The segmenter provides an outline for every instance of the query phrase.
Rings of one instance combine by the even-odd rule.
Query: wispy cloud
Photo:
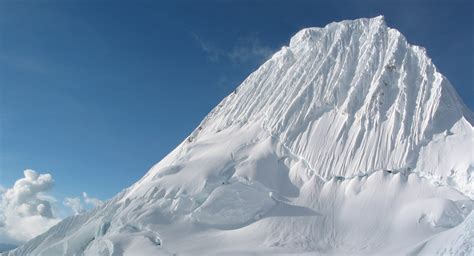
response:
[[[228,54],[228,57],[233,61],[238,63],[242,63],[256,60],[254,61],[262,62],[266,60],[271,57],[274,52],[274,50],[269,47],[263,45],[257,37],[246,37],[238,40],[238,43],[234,47]]]
[[[94,206],[92,207],[97,207],[102,205],[103,203],[103,201],[96,198],[91,197],[90,198],[86,192],[82,192],[85,203]]]
[[[68,207],[73,211],[74,215],[77,215],[84,212],[84,208],[80,198],[79,197],[75,197],[71,198],[72,197],[68,197],[64,200],[63,204]]]
[[[214,46],[209,42],[205,41],[195,33],[191,33],[191,35],[196,42],[198,43],[200,48],[206,53],[209,60],[213,62],[218,62],[223,55],[225,55],[225,52],[218,48]]]
[[[63,204],[71,209],[75,215],[77,215],[83,213],[89,207],[87,206],[93,207],[97,207],[102,205],[103,203],[102,201],[96,198],[91,197],[87,196],[89,195],[85,192],[82,193],[82,198],[80,197],[69,197],[65,198]]]
[[[262,44],[260,40],[257,36],[249,36],[243,37],[238,39],[234,45],[228,50],[217,46],[213,43],[205,40],[196,34],[191,32],[191,35],[198,44],[201,49],[205,52],[209,60],[216,63],[226,60],[238,64],[252,62],[256,62],[260,63],[268,59],[274,53],[274,49],[271,48]]]

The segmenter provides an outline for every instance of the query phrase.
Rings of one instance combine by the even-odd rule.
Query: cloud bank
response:
[[[54,186],[54,180],[50,174],[39,174],[32,170],[28,169],[24,171],[24,177],[17,180],[12,188],[6,189],[0,189],[0,240],[4,242],[17,244],[30,239],[41,233],[46,231],[61,219],[54,217],[51,205],[54,201],[54,198],[45,194]]]
[[[54,180],[51,174],[40,174],[33,170],[28,169],[23,172],[24,177],[17,180],[11,189],[0,186],[0,243],[11,244],[17,245],[29,240],[46,231],[61,220],[56,214],[52,206],[56,204],[56,199],[47,193],[53,188]],[[79,214],[92,207],[96,207],[102,205],[102,201],[96,198],[89,197],[87,193],[83,192],[81,197],[66,198],[63,203],[71,209],[74,214]]]

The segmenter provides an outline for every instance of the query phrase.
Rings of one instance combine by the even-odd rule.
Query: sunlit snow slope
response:
[[[399,31],[387,27],[382,17],[332,23],[323,28],[310,28],[300,31],[291,39],[288,47],[284,47],[252,74],[230,95],[225,98],[179,146],[155,166],[139,181],[112,199],[105,205],[87,214],[69,218],[7,255],[165,255],[174,253],[188,255],[235,254],[273,254],[278,253],[313,254],[474,254],[473,208],[474,186],[474,134],[471,111],[466,108],[448,80],[436,69],[423,48],[410,45]]]

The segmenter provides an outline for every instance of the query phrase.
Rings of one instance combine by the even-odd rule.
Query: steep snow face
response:
[[[154,167],[139,181],[96,210],[85,215],[70,217],[8,255],[53,255],[62,254],[111,255],[218,254],[277,253],[382,254],[426,252],[472,251],[473,235],[464,231],[471,226],[474,189],[474,136],[471,113],[465,107],[448,81],[438,72],[422,48],[409,45],[399,32],[387,27],[382,17],[330,23],[327,27],[303,29],[292,38],[288,47],[284,47],[252,74],[230,95],[224,99],[180,145]],[[437,241],[450,234],[457,235],[450,248],[439,248]]]
[[[290,41],[289,47],[284,47],[250,76],[230,95],[219,104],[190,136],[188,140],[197,140],[204,135],[213,134],[233,126],[244,126],[249,123],[258,123],[293,153],[307,162],[308,166],[325,180],[335,176],[351,177],[384,169],[415,171],[438,180],[443,184],[447,183],[474,197],[474,175],[473,128],[470,122],[472,114],[464,105],[447,79],[441,75],[421,47],[409,45],[404,37],[396,30],[387,27],[382,17],[332,23],[323,28],[307,28],[297,33]],[[464,145],[459,152],[451,150],[453,141],[459,141]],[[426,145],[435,139],[435,144]],[[434,160],[433,155],[441,156]]]
[[[415,169],[420,151],[437,134],[448,132],[457,123],[463,127],[457,130],[456,136],[467,136],[472,146],[472,125],[463,119],[466,110],[447,79],[438,72],[423,48],[409,45],[405,39],[397,30],[388,28],[381,16],[373,19],[363,19],[330,24],[324,28],[311,28],[300,31],[291,39],[289,47],[285,47],[245,80],[235,93],[226,98],[203,123],[204,133],[211,133],[234,125],[257,121],[295,154],[306,160],[311,168],[325,179],[335,176],[351,177],[359,174],[370,173],[379,169]],[[471,162],[461,166],[436,162],[438,169],[429,168],[429,174],[435,173],[446,178],[452,170],[466,178],[455,181],[459,188],[472,195],[473,187],[470,177],[473,155],[472,151],[463,159]],[[426,173],[421,164],[419,172]]]
[[[471,255],[474,250],[474,213],[472,213],[466,217],[463,223],[456,227],[452,229],[442,232],[431,238],[413,247],[412,251],[410,251],[410,254],[415,255],[415,254],[420,255]]]

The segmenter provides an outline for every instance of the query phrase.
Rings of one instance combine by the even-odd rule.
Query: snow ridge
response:
[[[472,124],[472,112],[466,108],[448,80],[438,72],[423,48],[409,44],[400,32],[386,26],[383,16],[332,23],[323,28],[304,29],[291,38],[289,45],[284,47],[245,80],[235,91],[216,106],[186,140],[156,165],[140,180],[94,211],[65,219],[45,233],[6,255],[165,255],[177,253],[186,255],[301,254],[410,254],[420,252],[427,254],[454,252],[472,253],[474,239],[468,229],[472,226],[474,186],[474,130]],[[452,237],[444,247],[437,241]]]
[[[206,129],[202,132],[215,132],[236,124],[241,125],[250,122],[258,122],[297,155],[307,160],[310,166],[326,179],[335,176],[350,177],[383,169],[416,169],[420,149],[431,141],[434,135],[448,131],[457,123],[464,127],[460,133],[469,135],[472,140],[471,112],[466,108],[448,80],[439,73],[423,48],[409,45],[401,33],[387,26],[382,15],[372,19],[362,19],[329,24],[325,27],[304,29],[291,38],[289,47],[284,47],[250,76],[207,117],[200,127]],[[464,177],[458,179],[457,187],[467,194],[473,195],[472,179],[467,178],[471,172],[468,166],[455,172]],[[435,171],[442,177],[447,178],[453,167],[447,165],[445,169]],[[417,170],[422,173],[430,173],[435,170]],[[474,157],[471,153],[471,166],[474,165]]]

